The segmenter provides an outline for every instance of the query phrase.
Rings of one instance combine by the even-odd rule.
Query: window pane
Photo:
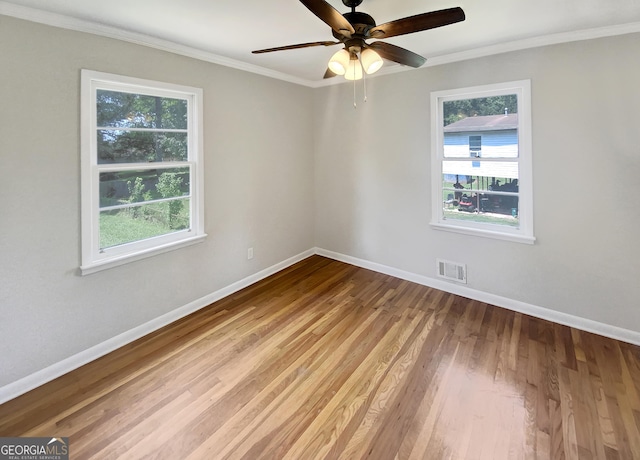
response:
[[[469,161],[445,161],[442,162],[444,178],[445,182],[457,183],[464,185],[468,188],[491,190],[507,183],[517,187],[518,173],[518,163],[514,162],[490,161],[475,160]],[[511,189],[507,190],[502,187],[502,191],[518,191]]]
[[[507,226],[512,227],[519,227],[518,202],[518,196],[507,196],[480,194],[473,193],[469,194],[465,194],[458,200],[450,198],[451,193],[444,190],[443,203],[443,216],[445,220],[456,220]],[[478,195],[480,199],[478,202]]]
[[[486,158],[518,158],[518,119],[517,94],[508,95],[448,101],[443,101],[443,155],[447,158],[481,157]]]
[[[481,157],[482,149],[482,136],[478,135],[469,136],[469,149],[470,157]]]
[[[97,90],[97,127],[139,128],[174,129],[187,129],[187,101],[183,99],[175,99],[104,90]]]
[[[475,176],[459,174],[442,174],[442,195],[445,219],[470,220],[476,222],[494,223],[500,225],[518,226],[519,222],[518,215],[518,179],[501,176],[499,177]]]
[[[102,249],[171,233],[189,228],[189,216],[190,198],[182,198],[174,200],[144,204],[122,209],[104,211],[100,212],[100,248]]]
[[[188,167],[182,168],[156,169],[112,172],[100,172],[100,208],[161,199],[179,197],[189,195],[190,187],[190,171]]]
[[[180,161],[188,160],[187,139],[187,133],[174,133],[139,131],[107,130],[98,130],[97,136],[98,140],[98,164],[145,162]]]

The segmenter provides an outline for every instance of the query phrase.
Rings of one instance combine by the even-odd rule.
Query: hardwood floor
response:
[[[268,459],[529,459],[625,459],[640,458],[640,348],[320,257],[314,256],[0,407],[0,436],[69,436],[71,459],[220,459],[225,458]]]

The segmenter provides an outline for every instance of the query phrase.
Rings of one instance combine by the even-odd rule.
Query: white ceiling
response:
[[[333,40],[330,28],[297,0],[109,0],[12,0],[8,2],[0,0],[0,13],[65,27],[97,32],[159,47],[312,86],[331,82],[322,80],[328,59],[340,46],[318,47],[253,55],[252,50],[314,41]],[[365,0],[357,9],[373,16],[378,24],[425,12],[459,6],[466,12],[466,21],[439,28],[384,40],[427,57],[426,65],[542,44],[599,36],[640,31],[640,0]],[[381,74],[407,69],[394,63],[386,62]],[[326,0],[342,14],[349,10],[340,0]]]

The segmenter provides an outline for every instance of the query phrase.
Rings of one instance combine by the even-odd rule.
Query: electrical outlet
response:
[[[253,249],[251,246],[247,251],[247,258],[248,260],[253,259],[254,254],[253,253]]]

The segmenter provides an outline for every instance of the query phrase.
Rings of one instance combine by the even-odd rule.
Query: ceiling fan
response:
[[[388,38],[435,28],[465,20],[464,11],[458,7],[424,13],[377,25],[372,16],[362,12],[356,12],[355,8],[361,4],[363,0],[341,0],[344,5],[352,9],[343,15],[324,0],[299,0],[316,16],[331,27],[333,36],[339,41],[320,41],[256,50],[251,53],[257,54],[277,51],[319,46],[328,46],[343,44],[344,48],[334,54],[330,60],[324,79],[343,74],[347,80],[357,80],[363,77],[363,72],[370,74],[378,70],[383,64],[382,58],[416,68],[427,62],[425,58],[409,50],[380,41],[367,44],[366,40]]]

